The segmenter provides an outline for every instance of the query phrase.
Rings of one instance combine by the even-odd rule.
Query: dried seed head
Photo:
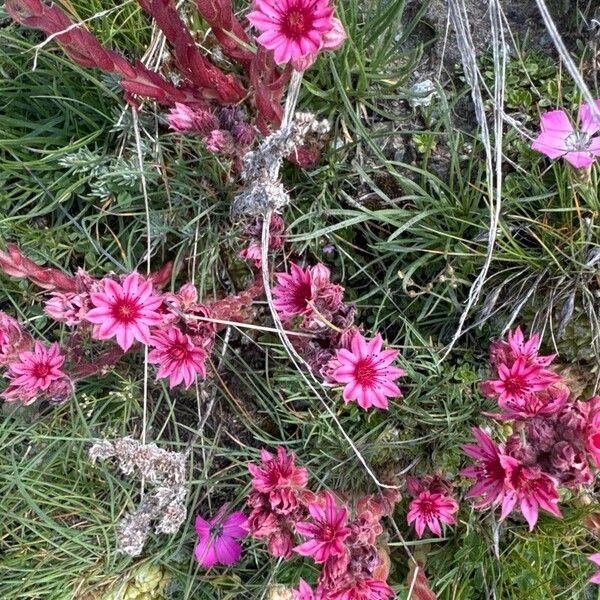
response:
[[[247,184],[235,198],[232,207],[232,215],[238,215],[263,216],[274,210],[280,210],[289,203],[289,196],[279,180],[279,171],[284,158],[304,142],[307,135],[312,134],[317,136],[326,134],[331,129],[328,121],[317,121],[316,117],[309,113],[297,113],[294,120],[268,136],[256,150],[247,153],[243,159],[244,168],[242,175]]]
[[[187,455],[182,453],[166,451],[153,444],[144,444],[131,438],[127,437],[113,441],[103,440],[95,443],[88,452],[93,462],[97,459],[117,458],[121,473],[128,475],[134,475],[152,486],[134,513],[129,513],[122,519],[117,528],[117,543],[118,551],[133,556],[139,555],[151,530],[152,523],[158,521],[155,529],[157,533],[173,534],[177,532],[187,516],[185,503],[186,495],[186,467]]]

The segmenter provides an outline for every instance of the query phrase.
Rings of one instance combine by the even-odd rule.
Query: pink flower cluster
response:
[[[255,138],[256,132],[253,126],[245,121],[241,111],[236,107],[225,107],[218,110],[216,115],[206,109],[190,107],[177,102],[167,115],[167,120],[171,129],[180,133],[195,134],[200,136],[209,152],[217,154],[225,154],[232,157],[239,162]]]
[[[249,245],[240,252],[239,256],[245,260],[252,261],[255,267],[260,269],[262,262],[261,242],[263,218],[257,218],[247,226],[245,234],[251,239]],[[269,230],[269,240],[268,244],[269,256],[274,252],[281,251],[284,245],[286,234],[285,227],[285,223],[281,216],[274,212],[271,218]]]
[[[442,536],[440,522],[450,525],[455,523],[454,513],[458,512],[459,506],[452,494],[452,487],[451,483],[438,475],[427,475],[420,478],[412,477],[408,478],[406,483],[409,493],[413,499],[410,503],[407,518],[408,524],[414,523],[418,538],[422,538],[424,532],[427,527],[434,535]]]
[[[210,308],[199,301],[195,286],[189,283],[183,285],[177,293],[158,291],[171,277],[171,263],[147,278],[135,272],[120,277],[108,276],[98,280],[81,270],[72,278],[57,270],[41,267],[23,256],[15,246],[9,246],[9,253],[0,252],[0,268],[10,275],[30,279],[33,283],[51,291],[43,309],[49,317],[74,329],[70,340],[63,351],[56,342],[47,347],[24,332],[19,322],[0,312],[0,366],[7,367],[6,376],[10,383],[2,396],[9,401],[21,401],[28,404],[41,397],[61,402],[71,395],[74,382],[83,377],[102,373],[137,344],[149,345],[148,363],[157,365],[157,379],[167,379],[171,388],[180,384],[190,387],[197,377],[206,377],[205,362],[212,348],[218,327],[214,320],[239,320],[244,318],[244,310],[263,289],[259,279],[238,296],[228,296],[214,303]],[[115,340],[117,347],[96,355],[91,364],[84,361],[86,353],[81,344],[88,336],[93,340]],[[70,365],[66,372],[65,363]]]
[[[343,398],[346,403],[356,401],[361,408],[367,409],[373,406],[382,409],[388,409],[388,398],[400,397],[402,393],[394,382],[406,372],[393,365],[399,354],[397,350],[383,349],[383,338],[378,334],[368,342],[354,325],[354,309],[343,301],[344,287],[330,282],[331,271],[321,263],[305,269],[292,262],[289,273],[281,272],[275,273],[278,285],[273,288],[274,305],[282,321],[291,326],[296,323],[299,330],[312,335],[300,337],[294,336],[293,343],[315,373],[323,378],[326,383],[331,385],[340,384],[344,385]]]
[[[480,498],[475,507],[501,506],[501,519],[505,519],[515,508],[519,508],[532,530],[536,523],[540,508],[560,518],[558,490],[560,486],[575,489],[591,484],[594,478],[589,463],[600,466],[600,397],[595,397],[585,403],[572,398],[569,390],[558,374],[548,369],[554,356],[539,356],[540,337],[536,333],[527,341],[519,327],[515,332],[510,332],[507,340],[492,343],[490,360],[495,378],[482,382],[481,389],[486,396],[496,398],[502,412],[489,415],[499,419],[512,421],[513,432],[503,444],[496,444],[482,428],[472,430],[478,443],[464,445],[464,451],[475,460],[475,464],[463,470],[462,474],[477,481],[466,496]]]
[[[576,168],[580,169],[590,167],[600,154],[600,136],[596,135],[600,129],[600,120],[595,118],[589,104],[585,103],[580,106],[579,113],[579,129],[575,129],[568,115],[562,110],[556,110],[543,113],[541,117],[541,132],[533,142],[531,148],[553,159],[563,158]],[[600,100],[595,100],[595,107],[600,112]]]
[[[262,449],[260,465],[249,463],[248,468],[252,478],[252,489],[247,502],[252,511],[245,526],[253,537],[266,540],[269,554],[287,559],[296,554],[310,558],[322,568],[315,591],[303,580],[295,593],[298,598],[304,600],[384,600],[396,595],[386,582],[388,575],[387,563],[376,543],[383,530],[380,522],[383,517],[391,515],[400,495],[387,489],[381,496],[365,496],[356,501],[353,512],[348,501],[328,491],[316,493],[307,488],[309,477],[306,467],[296,467],[294,454],[278,446],[276,457]]]
[[[91,324],[91,338],[98,340],[114,339],[123,352],[127,352],[136,342],[153,347],[148,357],[149,363],[158,365],[157,378],[168,378],[170,388],[183,382],[188,388],[199,374],[203,378],[206,374],[204,362],[212,346],[215,328],[189,319],[192,314],[210,315],[209,308],[197,302],[196,288],[190,284],[184,285],[177,294],[158,292],[150,280],[135,272],[120,278],[105,277],[101,280],[80,277],[81,289],[76,293],[53,292],[44,309],[48,315],[71,326]]]

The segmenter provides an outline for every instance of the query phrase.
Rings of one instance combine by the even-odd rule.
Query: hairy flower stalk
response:
[[[256,150],[248,152],[243,158],[243,166],[242,177],[246,183],[235,198],[232,207],[232,214],[250,217],[264,217],[270,213],[281,211],[289,202],[289,196],[279,178],[279,171],[285,157],[289,156],[297,147],[301,146],[307,135],[312,134],[323,135],[329,131],[330,125],[327,120],[319,121],[313,115],[306,113],[297,113],[292,121],[284,125],[265,139]]]

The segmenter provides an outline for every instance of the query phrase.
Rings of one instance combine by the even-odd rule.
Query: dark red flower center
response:
[[[427,519],[428,518],[437,516],[437,510],[435,506],[431,501],[427,500],[420,500],[418,505],[419,511],[423,517]]]
[[[187,360],[190,354],[187,344],[183,343],[173,343],[169,348],[167,352],[168,358],[173,361],[177,361],[178,362]]]
[[[292,472],[280,465],[276,465],[266,472],[266,478],[270,486],[274,488],[278,488],[282,489],[288,487],[292,487],[291,478]]]
[[[288,11],[283,20],[282,27],[283,33],[288,37],[293,38],[299,38],[305,35],[312,25],[312,19],[309,11],[299,7],[293,7]]]
[[[368,359],[364,359],[356,364],[354,376],[357,382],[363,386],[370,387],[376,384],[379,372],[372,360]]]
[[[120,299],[113,305],[112,310],[113,317],[117,320],[123,323],[130,323],[138,318],[139,311],[139,307],[134,301],[128,298]]]
[[[524,377],[514,375],[504,380],[504,388],[507,394],[514,396],[519,396],[524,394],[529,391],[529,387],[527,382]]]
[[[320,537],[322,541],[329,543],[336,541],[338,534],[338,529],[334,526],[330,524],[323,524],[321,530],[321,535]]]
[[[514,489],[524,494],[530,494],[534,496],[541,486],[542,484],[539,478],[533,477],[525,471],[523,467],[519,465],[519,467],[512,469],[512,471],[509,475],[510,483]]]
[[[497,456],[489,458],[480,464],[480,471],[483,477],[495,480],[504,480],[506,476],[506,472],[499,459]]]
[[[298,310],[303,310],[307,308],[309,303],[312,299],[312,288],[310,284],[306,283],[301,283],[294,288],[293,295],[293,301]]]
[[[47,377],[50,372],[50,367],[47,363],[43,362],[41,363],[37,363],[33,366],[32,373],[33,376],[40,379]]]

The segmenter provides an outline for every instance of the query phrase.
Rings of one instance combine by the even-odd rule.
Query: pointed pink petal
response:
[[[590,135],[596,133],[600,128],[600,121],[595,119],[588,103],[585,103],[581,105],[579,113],[579,126],[582,131]],[[596,100],[594,103],[598,112],[600,112],[600,100]]]
[[[367,357],[368,351],[367,344],[364,337],[360,333],[356,333],[352,339],[351,345],[352,353],[361,360]]]
[[[533,530],[538,519],[538,503],[526,497],[521,500],[520,507],[522,513],[529,525],[529,530],[532,531]]]
[[[108,278],[104,280],[104,292],[109,298],[113,303],[121,296],[123,291],[120,285],[111,279]]]
[[[594,157],[587,151],[583,152],[569,152],[564,155],[565,159],[576,168],[584,168],[588,167],[592,165],[594,161]]]
[[[567,150],[565,140],[561,138],[557,138],[555,135],[541,132],[531,145],[531,148],[536,151],[543,153],[551,159],[556,159],[564,155]]]
[[[541,115],[541,130],[548,133],[555,133],[564,137],[568,136],[571,133],[573,133],[574,129],[566,113],[562,110],[556,110],[552,111],[546,112]]]
[[[367,344],[367,353],[370,355],[377,355],[381,350],[383,343],[382,335],[378,334]]]
[[[358,391],[362,388],[356,381],[352,381],[346,385],[343,392],[343,398],[346,403],[352,400],[356,399]]]
[[[232,565],[240,559],[242,548],[240,544],[227,536],[223,535],[220,539],[216,540],[215,545],[215,549],[217,560],[220,563],[224,565]]]
[[[517,499],[516,494],[510,492],[505,495],[503,499],[502,504],[500,520],[504,520],[512,511],[516,503]]]
[[[118,345],[126,352],[131,346],[133,344],[134,338],[132,331],[129,327],[120,327],[117,331],[116,336],[116,340]]]

